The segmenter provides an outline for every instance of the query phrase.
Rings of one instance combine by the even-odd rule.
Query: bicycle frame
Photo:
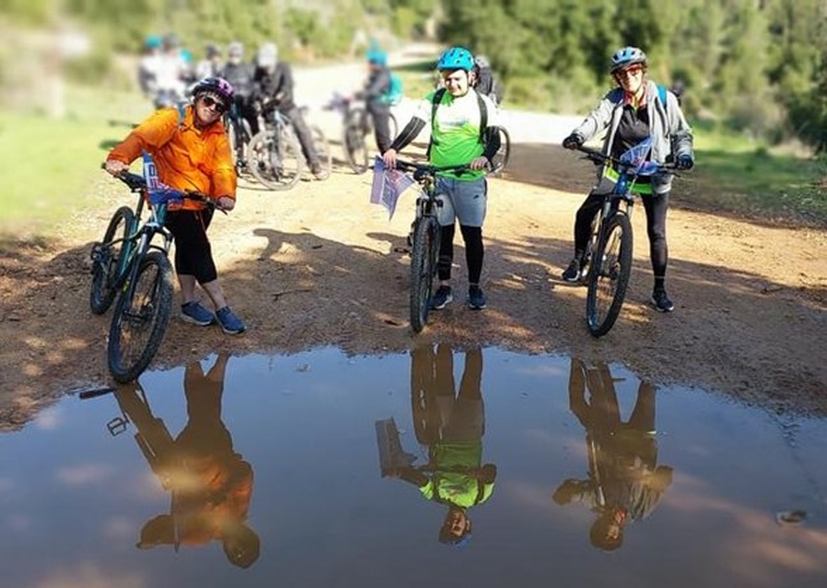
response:
[[[143,189],[139,192],[138,201],[135,210],[135,217],[128,237],[103,244],[107,248],[122,241],[125,252],[119,259],[118,270],[112,288],[117,289],[123,288],[126,292],[134,282],[134,275],[140,264],[136,263],[151,249],[158,249],[168,256],[173,239],[172,234],[163,225],[167,209],[167,204],[161,204],[150,207],[150,215],[145,223],[141,225],[141,217],[147,192]],[[152,241],[156,234],[161,234],[164,241],[163,246],[154,245]]]

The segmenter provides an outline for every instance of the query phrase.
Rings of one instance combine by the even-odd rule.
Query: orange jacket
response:
[[[205,129],[198,130],[193,123],[193,107],[187,106],[183,120],[179,124],[179,113],[177,108],[160,109],[146,119],[109,153],[108,158],[129,164],[140,156],[144,149],[151,154],[156,165],[160,181],[175,189],[199,191],[215,199],[225,196],[235,199],[237,180],[227,134],[222,122],[218,121]],[[179,209],[196,210],[203,208],[204,204],[186,199]]]

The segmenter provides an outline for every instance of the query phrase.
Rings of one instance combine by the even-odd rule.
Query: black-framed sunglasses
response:
[[[220,114],[224,113],[227,109],[227,105],[222,101],[216,99],[210,96],[203,96],[201,99],[204,105],[209,108],[214,108]]]

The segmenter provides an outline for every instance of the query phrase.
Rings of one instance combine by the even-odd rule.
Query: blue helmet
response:
[[[373,47],[367,51],[367,59],[368,63],[383,66],[387,66],[387,53],[381,49],[377,47]]]
[[[472,54],[467,48],[457,46],[447,49],[441,56],[437,64],[437,70],[456,70],[461,69],[467,71],[471,71],[474,67],[474,59]]]
[[[647,57],[643,50],[636,47],[628,46],[620,49],[612,55],[610,67],[610,72],[613,74],[620,70],[635,64],[642,64],[645,68],[647,65]]]
[[[145,38],[144,45],[146,49],[156,49],[162,47],[162,38],[158,35],[149,35]]]

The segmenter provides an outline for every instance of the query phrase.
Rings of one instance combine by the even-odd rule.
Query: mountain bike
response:
[[[158,350],[168,325],[172,305],[173,289],[173,269],[167,256],[174,237],[164,226],[168,203],[189,199],[212,203],[203,194],[166,189],[149,191],[144,177],[127,172],[117,177],[139,196],[135,209],[125,206],[118,208],[111,219],[102,240],[94,244],[91,251],[92,267],[90,306],[93,313],[100,315],[106,312],[113,302],[118,297],[111,323],[107,351],[108,367],[114,379],[122,383],[134,380],[146,369]],[[149,216],[145,222],[140,222],[145,202],[148,202]],[[152,244],[155,235],[161,235],[162,245]]]
[[[263,122],[258,133],[251,139],[248,149],[248,166],[254,177],[263,185],[273,190],[285,190],[293,188],[300,180],[305,163],[301,147],[289,119],[276,108],[274,102],[269,101],[262,104],[262,117]]]
[[[396,160],[396,167],[401,170],[412,172],[412,177],[421,187],[421,193],[416,202],[416,215],[412,228],[410,282],[410,321],[413,331],[417,333],[423,329],[427,322],[434,278],[437,272],[437,264],[440,247],[441,231],[437,213],[443,202],[436,197],[436,174],[440,172],[461,172],[471,169],[467,164],[440,167],[400,160]]]
[[[610,166],[619,174],[611,193],[604,195],[603,203],[592,225],[592,232],[584,258],[587,286],[586,309],[587,326],[592,336],[599,337],[608,333],[616,321],[622,308],[631,272],[633,249],[633,234],[631,220],[635,199],[634,187],[637,180],[642,177],[650,177],[656,174],[673,173],[673,166],[668,167],[652,161],[647,161],[652,145],[652,138],[647,138],[615,159],[596,150],[582,146],[577,148],[591,161],[597,164]]]
[[[349,98],[336,93],[325,107],[326,110],[334,110],[342,114],[343,126],[343,138],[342,142],[347,163],[355,173],[362,174],[366,172],[369,166],[370,153],[367,145],[366,138],[373,130],[370,117],[365,107],[352,105],[354,101]],[[391,139],[395,138],[398,132],[398,125],[395,115],[391,112],[389,118],[389,129]]]

